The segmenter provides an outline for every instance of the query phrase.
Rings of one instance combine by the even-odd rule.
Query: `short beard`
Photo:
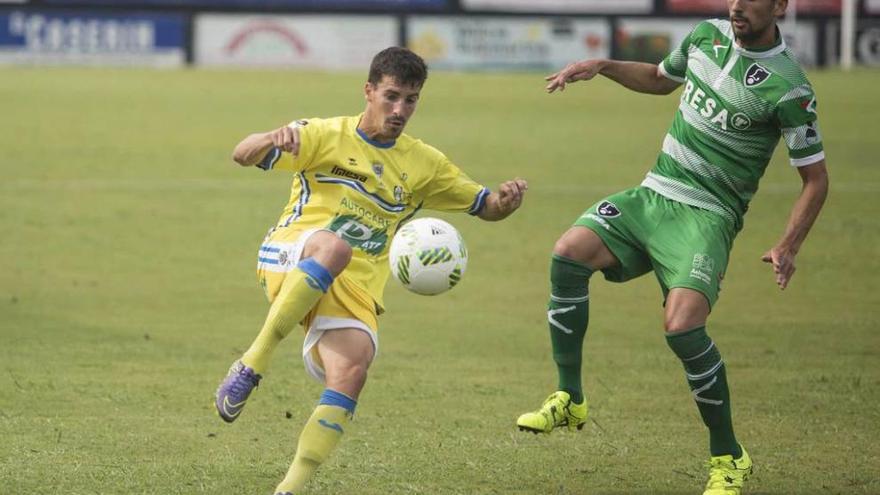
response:
[[[756,29],[752,23],[748,22],[746,25],[746,30],[743,32],[739,32],[735,27],[733,28],[736,38],[742,42],[749,43],[755,42],[763,37],[767,30],[775,30],[775,25],[771,23],[762,30]]]

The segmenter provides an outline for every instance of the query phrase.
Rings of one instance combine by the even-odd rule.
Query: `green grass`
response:
[[[272,370],[241,420],[231,427],[215,418],[210,400],[219,378],[254,335],[268,308],[253,274],[257,245],[287,199],[288,177],[238,168],[228,159],[233,145],[246,133],[273,128],[296,117],[340,115],[362,111],[362,75],[276,72],[7,69],[0,71],[0,172],[0,494],[269,493],[290,463],[300,427],[322,390],[301,369],[298,331],[275,357]],[[651,275],[621,286],[594,277],[585,369],[593,419],[580,434],[526,435],[513,430],[515,416],[534,407],[556,386],[544,315],[549,251],[558,235],[589,205],[606,194],[637,183],[652,164],[677,101],[629,93],[605,80],[573,87],[561,95],[545,96],[540,75],[436,75],[429,80],[409,132],[440,148],[473,177],[490,185],[514,176],[527,177],[531,186],[523,209],[506,222],[488,225],[466,216],[447,216],[461,229],[472,251],[468,272],[457,289],[436,299],[413,296],[392,283],[387,292],[388,313],[381,318],[381,349],[348,435],[311,484],[309,493],[419,494],[692,494],[702,487],[708,443],[680,367],[663,341],[660,292]],[[728,363],[737,432],[757,463],[748,494],[853,494],[880,493],[880,295],[880,202],[879,71],[813,73],[832,181],[828,204],[799,257],[799,270],[790,289],[780,293],[760,256],[779,236],[801,185],[781,149],[772,161],[734,250],[721,298],[709,326]]]

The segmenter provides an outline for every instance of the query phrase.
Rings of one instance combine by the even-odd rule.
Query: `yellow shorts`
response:
[[[378,351],[378,324],[376,304],[366,291],[350,280],[344,270],[334,281],[326,293],[301,322],[306,334],[303,343],[302,354],[305,367],[309,374],[322,383],[325,377],[322,363],[316,345],[325,331],[337,329],[350,328],[362,330],[369,335],[373,344],[374,359]],[[271,233],[262,244],[258,258],[257,275],[270,303],[274,301],[288,272],[295,269],[300,259],[306,242],[318,229],[299,231],[288,228],[282,228]]]

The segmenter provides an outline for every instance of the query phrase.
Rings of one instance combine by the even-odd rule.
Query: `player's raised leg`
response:
[[[326,331],[319,341],[318,350],[324,367],[326,387],[316,408],[306,423],[300,435],[295,457],[285,477],[275,490],[276,494],[282,495],[299,493],[321,464],[325,462],[342,437],[354,413],[358,396],[366,381],[368,368],[374,355],[373,343],[369,335],[362,329],[339,329]]]
[[[706,332],[706,322],[709,312],[709,303],[703,293],[687,288],[674,288],[669,292],[666,303],[665,320],[666,337],[668,345],[683,363],[687,380],[704,423],[709,430],[711,458],[709,468],[709,478],[704,495],[739,495],[743,483],[752,471],[752,462],[745,450],[738,444],[733,430],[730,400],[725,367],[718,348]]]
[[[294,269],[286,274],[278,293],[272,302],[268,315],[258,335],[244,355],[232,365],[227,376],[218,388],[215,399],[215,405],[220,416],[225,422],[232,422],[239,416],[249,396],[267,369],[272,353],[278,345],[305,316],[328,290],[334,279],[349,263],[352,252],[349,245],[330,231],[318,231],[311,235],[305,245],[300,260]]]
[[[549,396],[538,410],[521,415],[516,422],[520,430],[547,433],[560,426],[581,429],[587,418],[587,403],[583,393],[581,378],[582,349],[589,318],[589,304],[588,281],[593,272],[616,264],[617,260],[596,233],[585,226],[573,226],[555,244],[550,270],[551,292],[547,315],[554,359],[558,373],[558,390]]]

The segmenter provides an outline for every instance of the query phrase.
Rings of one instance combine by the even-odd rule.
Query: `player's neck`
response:
[[[357,126],[360,133],[368,138],[372,141],[385,144],[386,143],[394,142],[395,138],[389,138],[383,134],[383,127],[380,122],[378,123],[374,122],[366,112],[361,118]]]
[[[753,51],[763,51],[774,47],[779,43],[781,34],[774,23],[773,25],[767,28],[759,37],[748,40],[737,37],[737,42],[740,47],[746,49]]]

